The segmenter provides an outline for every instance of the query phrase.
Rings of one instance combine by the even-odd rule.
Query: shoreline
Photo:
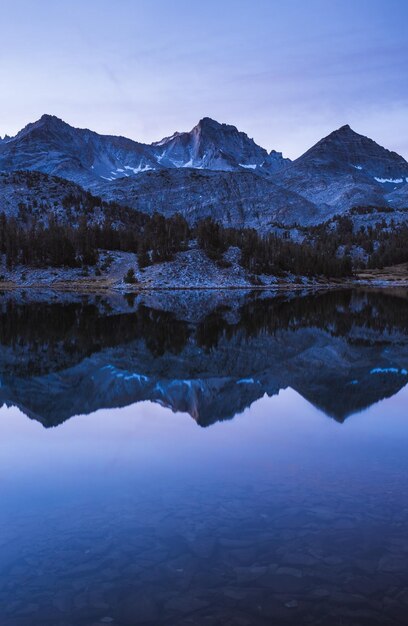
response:
[[[150,292],[225,291],[269,292],[276,293],[368,288],[408,288],[408,262],[379,269],[356,270],[351,276],[334,278],[319,276],[314,277],[289,274],[281,276],[271,275],[250,275],[236,263],[230,268],[220,268],[200,253],[184,253],[173,261],[152,265],[142,271],[135,262],[134,254],[120,253],[110,253],[110,263],[106,271],[100,275],[80,273],[79,269],[61,268],[32,268],[20,266],[0,277],[0,290],[4,292],[51,290],[57,292],[115,294],[126,294]],[[134,269],[134,282],[126,282],[124,278],[129,269]]]
[[[353,289],[374,287],[382,289],[393,288],[408,288],[408,279],[400,280],[386,280],[376,279],[368,280],[356,279],[344,281],[330,281],[326,283],[316,283],[302,284],[289,282],[276,284],[264,285],[185,285],[180,286],[136,284],[120,285],[114,284],[90,283],[84,280],[50,283],[20,284],[12,282],[0,282],[0,291],[6,292],[19,291],[41,291],[48,290],[61,292],[90,293],[101,293],[122,294],[150,292],[201,291],[257,291],[261,292],[268,291],[272,292],[303,291],[316,291],[342,289]]]
[[[275,293],[367,288],[408,288],[408,262],[379,269],[356,269],[351,276],[336,277],[296,275],[288,273],[279,275],[251,274],[241,266],[232,248],[228,267],[221,266],[208,258],[201,250],[192,249],[176,255],[174,260],[150,265],[141,269],[134,254],[119,251],[114,252],[100,251],[100,265],[94,268],[45,267],[41,268],[19,265],[8,271],[4,268],[0,278],[0,291],[21,291],[48,290],[76,293],[105,293],[118,294],[169,291],[227,291],[268,292]],[[133,278],[132,282],[126,282],[126,277],[130,274]]]

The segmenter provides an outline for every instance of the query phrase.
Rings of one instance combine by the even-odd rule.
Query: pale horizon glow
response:
[[[179,131],[188,131],[204,116],[237,126],[267,150],[276,149],[291,158],[296,158],[322,137],[344,124],[408,158],[408,78],[407,74],[408,46],[407,28],[408,6],[403,0],[334,0],[329,3],[323,0],[297,1],[257,0],[252,3],[241,0],[207,1],[204,6],[182,0],[149,2],[145,0],[122,0],[116,3],[92,0],[63,2],[16,0],[0,8],[3,27],[0,45],[0,136],[13,135],[45,113],[56,115],[73,126],[89,128],[103,134],[122,135],[147,144]]]

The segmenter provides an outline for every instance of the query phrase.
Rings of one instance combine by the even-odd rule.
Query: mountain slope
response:
[[[396,186],[395,190],[392,191],[386,196],[388,204],[392,207],[396,209],[408,209],[408,180],[405,184]]]
[[[122,137],[100,135],[90,130],[74,128],[54,116],[43,115],[40,120],[27,126],[13,138],[0,144],[0,170],[6,171],[26,169],[39,171],[49,174],[60,176],[86,186],[96,179],[104,179],[111,180],[120,176],[126,176],[159,167],[148,146]]]
[[[6,216],[17,218],[28,226],[30,222],[30,216],[34,216],[41,221],[46,223],[49,215],[53,215],[63,221],[69,220],[71,224],[81,212],[72,205],[84,204],[88,194],[78,185],[65,179],[34,171],[17,171],[9,173],[0,172],[0,213],[5,213]],[[67,198],[71,198],[71,202],[67,202]]]
[[[281,188],[269,180],[250,172],[231,172],[185,169],[175,169],[156,172],[147,172],[136,177],[105,183],[98,182],[92,190],[106,200],[114,200],[143,212],[151,214],[156,211],[167,216],[180,212],[191,224],[205,217],[212,217],[226,226],[245,227],[252,227],[262,231],[267,230],[273,220],[287,225],[297,222],[304,224],[313,223],[319,219],[319,213],[315,205],[299,195]]]
[[[292,191],[296,192],[320,206],[322,215],[328,217],[335,212],[341,212],[357,205],[372,205],[383,206],[387,204],[386,196],[394,188],[403,184],[408,178],[408,163],[401,156],[382,147],[370,139],[355,132],[348,126],[343,126],[321,140],[277,175],[274,178],[275,182]]]

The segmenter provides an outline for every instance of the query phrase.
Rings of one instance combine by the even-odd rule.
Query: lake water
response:
[[[2,294],[0,307],[0,626],[74,626],[108,624],[231,625],[314,624],[332,626],[406,624],[408,611],[408,294],[406,290],[278,296],[240,293],[162,293],[108,297],[86,297],[50,294]]]

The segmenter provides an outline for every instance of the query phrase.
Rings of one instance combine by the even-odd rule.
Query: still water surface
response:
[[[0,413],[0,622],[1,626],[124,624],[307,624],[342,625],[405,624],[408,610],[408,413],[408,301],[406,293],[346,293],[299,297],[213,296],[189,296],[192,300],[166,297],[121,302],[83,299],[66,302],[3,296],[0,309],[1,408]]]

